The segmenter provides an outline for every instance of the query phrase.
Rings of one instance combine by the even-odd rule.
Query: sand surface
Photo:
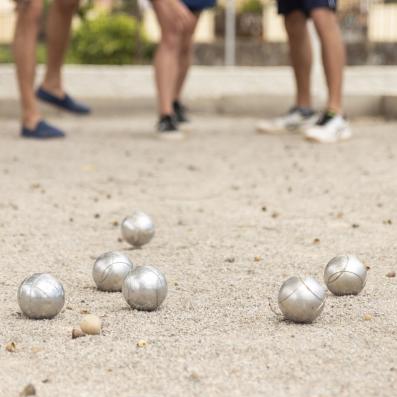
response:
[[[39,397],[271,396],[276,397],[391,396],[397,395],[397,278],[387,278],[386,273],[397,269],[397,124],[374,120],[354,122],[355,138],[346,144],[323,146],[308,144],[295,135],[259,136],[252,131],[255,120],[212,117],[196,118],[195,132],[187,142],[171,143],[154,140],[151,134],[154,119],[145,116],[131,119],[62,119],[58,123],[70,132],[65,142],[32,142],[17,139],[18,122],[1,120],[0,163],[0,303],[0,397],[16,397],[29,382],[35,386]],[[322,282],[322,273],[327,260],[340,253],[356,253],[370,268],[367,286],[359,297],[329,297],[323,314],[313,325],[297,325],[282,321],[269,309],[268,298],[276,302],[279,285],[290,275],[312,275]],[[94,258],[107,250],[124,250],[136,264],[151,264],[166,272],[170,293],[161,310],[149,314],[130,310],[119,293],[102,293],[94,289],[91,274]],[[47,270],[62,280],[68,297],[64,310],[52,321],[32,321],[21,316],[16,300],[17,286],[27,275]],[[152,215],[158,227],[155,239],[141,250],[132,250],[119,240],[119,228],[113,224],[135,209],[141,209]],[[85,310],[102,317],[104,334],[71,340],[71,330],[78,324]],[[4,345],[14,340],[17,352],[7,352]],[[141,338],[147,341],[147,347],[136,347]]]

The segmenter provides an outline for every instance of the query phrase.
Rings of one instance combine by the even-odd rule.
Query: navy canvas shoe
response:
[[[25,138],[42,139],[46,139],[61,138],[65,137],[65,133],[59,129],[50,125],[43,120],[41,120],[34,129],[30,129],[26,127],[22,127],[21,136]]]
[[[84,104],[78,102],[68,95],[66,93],[63,98],[57,97],[40,87],[36,93],[37,98],[44,102],[55,106],[63,110],[69,111],[69,112],[82,115],[89,114],[92,110]]]

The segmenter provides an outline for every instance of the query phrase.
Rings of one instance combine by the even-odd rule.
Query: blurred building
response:
[[[10,0],[0,0],[0,44],[6,44],[12,42],[13,33],[15,22],[14,3]]]
[[[339,17],[346,43],[360,43],[364,44],[373,43],[397,43],[397,0],[339,0]],[[285,43],[286,39],[282,18],[277,15],[276,0],[258,0],[263,6],[263,13],[250,16],[257,26],[259,17],[260,33],[259,37],[240,37],[245,43],[250,40],[258,45],[258,40],[264,43]],[[196,35],[196,42],[211,44],[222,41],[224,33],[224,27],[219,27],[224,21],[224,13],[223,8],[230,0],[219,0],[219,5],[216,11],[212,10],[204,12],[199,24]],[[14,4],[12,0],[0,0],[0,44],[9,44],[12,40],[15,21]],[[144,28],[149,38],[156,42],[159,38],[160,34],[158,25],[154,14],[147,0],[136,0],[141,3]],[[120,5],[124,0],[94,0],[94,6],[98,10],[110,11],[114,5]],[[238,13],[241,14],[240,10],[244,9],[244,5],[247,0],[235,0]]]

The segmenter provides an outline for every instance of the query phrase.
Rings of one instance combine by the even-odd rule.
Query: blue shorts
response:
[[[198,12],[204,10],[204,9],[214,7],[216,4],[216,0],[182,0],[183,3],[193,12]]]
[[[278,0],[278,10],[279,14],[286,15],[294,11],[300,11],[309,17],[314,8],[327,8],[331,10],[336,11],[337,5],[337,0]]]

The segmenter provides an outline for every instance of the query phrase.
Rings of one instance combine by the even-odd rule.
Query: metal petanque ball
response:
[[[334,258],[327,264],[324,273],[324,281],[330,291],[336,295],[356,295],[360,293],[366,284],[367,274],[367,269],[358,258],[353,255],[342,255]]]
[[[168,289],[166,279],[163,273],[151,266],[138,266],[133,271],[128,274],[123,283],[123,287],[122,289],[123,295],[128,304],[134,309],[148,311],[153,311],[159,307],[166,297]]]
[[[36,273],[24,280],[21,284],[18,290],[18,303],[23,313],[28,317],[34,319],[49,319],[54,317],[62,310],[65,300],[65,293],[62,284],[54,277],[50,274],[46,273]]]
[[[128,273],[133,270],[134,266],[128,257],[122,253],[114,251],[105,253],[98,257],[94,264],[92,272],[93,278],[99,290],[112,292],[115,291],[121,291],[123,282]]]
[[[320,315],[324,307],[326,297],[325,290],[316,280],[311,277],[307,277],[303,279],[299,277],[291,277],[283,283],[280,289],[278,297],[278,305],[285,318],[294,322],[301,323],[311,323]]]
[[[138,211],[130,217],[126,217],[123,221],[121,225],[122,236],[124,240],[133,246],[140,247],[148,243],[153,237],[155,233],[155,227],[153,222],[151,218],[146,214],[142,212]]]

